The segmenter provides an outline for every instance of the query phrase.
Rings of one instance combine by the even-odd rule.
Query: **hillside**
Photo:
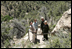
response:
[[[38,22],[39,25],[41,22],[40,17],[43,16],[48,22],[50,29],[49,31],[51,32],[54,28],[59,20],[62,16],[64,12],[71,8],[71,1],[1,1],[1,47],[6,47],[7,48],[11,47],[10,41],[11,42],[12,40],[14,44],[13,38],[15,35],[17,39],[20,39],[24,37],[28,32],[29,26],[29,22],[34,20],[36,18]],[[64,39],[63,42],[66,41],[67,42],[68,40],[66,39],[69,39],[70,43],[69,41],[66,45],[66,43],[63,44],[65,45],[64,48],[67,48],[67,44],[68,44],[70,45],[68,47],[70,48],[71,47],[70,44],[71,41],[70,41],[71,37],[70,39],[71,35],[70,37],[71,34],[69,33],[68,35],[70,36],[63,35],[61,34],[58,38],[58,35],[53,37],[51,37],[49,42],[53,39],[60,38]],[[54,44],[52,47],[51,46],[51,45],[50,46],[49,44],[50,47],[49,48],[52,48],[55,46]],[[63,37],[67,36],[66,37],[66,38]],[[26,45],[28,45],[27,42]],[[52,42],[55,43],[57,42]],[[50,44],[53,44],[51,43],[50,43]]]

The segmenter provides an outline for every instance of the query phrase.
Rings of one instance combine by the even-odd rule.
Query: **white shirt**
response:
[[[29,29],[30,32],[34,31],[32,32],[36,32],[36,30],[33,24],[32,23],[32,27],[30,24],[31,28]],[[33,27],[34,30],[31,29]]]

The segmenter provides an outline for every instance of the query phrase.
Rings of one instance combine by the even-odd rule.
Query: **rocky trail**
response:
[[[45,44],[46,42],[45,41],[42,41],[43,35],[37,35],[37,38],[39,41],[38,44],[34,44],[34,43],[32,43],[31,39],[32,39],[32,33],[30,31],[29,34],[30,36],[29,37],[30,38],[30,42],[28,38],[28,33],[25,36],[20,39],[17,39],[15,35],[13,39],[15,43],[15,46],[13,46],[12,48],[29,48],[27,47],[27,43],[26,42],[29,41],[29,43],[32,43],[34,45],[31,48],[36,48],[37,47],[37,48],[42,48],[45,47]],[[24,45],[24,47],[23,46]],[[49,36],[50,37],[50,36]],[[48,42],[48,41],[47,42]],[[26,45],[25,44],[26,44]]]

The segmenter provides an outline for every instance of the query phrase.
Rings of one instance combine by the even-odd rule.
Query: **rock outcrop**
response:
[[[9,14],[5,11],[8,9],[4,6],[1,6],[1,14],[4,16]]]
[[[54,33],[60,29],[62,28],[66,29],[66,28],[70,29],[71,32],[71,9],[67,10],[66,12],[64,12],[62,16],[53,30],[52,33]]]
[[[14,24],[13,26],[13,30],[14,34],[15,32],[17,33],[17,37],[19,37],[20,35],[20,37],[25,35],[26,31],[25,32],[26,28],[21,24],[24,22],[20,21],[19,21],[16,19],[10,21]],[[24,25],[25,25],[25,24],[24,23]],[[16,32],[16,31],[17,31],[18,32]]]
[[[13,16],[14,16],[14,9],[9,10],[7,9],[8,7],[1,5],[1,15],[6,16],[6,15]]]
[[[5,43],[3,42],[7,40],[7,39],[11,40],[9,39],[14,40],[12,39],[14,35],[15,37],[16,35],[16,38],[20,39],[22,37],[26,34],[26,29],[28,29],[24,26],[27,24],[25,20],[23,20],[23,19],[19,21],[19,20],[15,18],[15,19],[9,21],[11,22],[2,22],[1,25],[1,47],[3,47]],[[12,44],[11,42],[10,44]]]

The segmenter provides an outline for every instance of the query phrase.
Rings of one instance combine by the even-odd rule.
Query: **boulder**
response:
[[[18,19],[15,19],[10,21],[14,24],[13,29],[14,35],[16,31],[17,39],[19,36],[19,38],[25,35],[26,31],[26,29],[22,24],[22,22],[17,20]]]
[[[55,27],[52,31],[51,33],[55,33],[57,31],[61,28],[67,29],[65,28],[67,28],[71,30],[71,9],[70,9],[66,11],[65,11],[60,19]]]

